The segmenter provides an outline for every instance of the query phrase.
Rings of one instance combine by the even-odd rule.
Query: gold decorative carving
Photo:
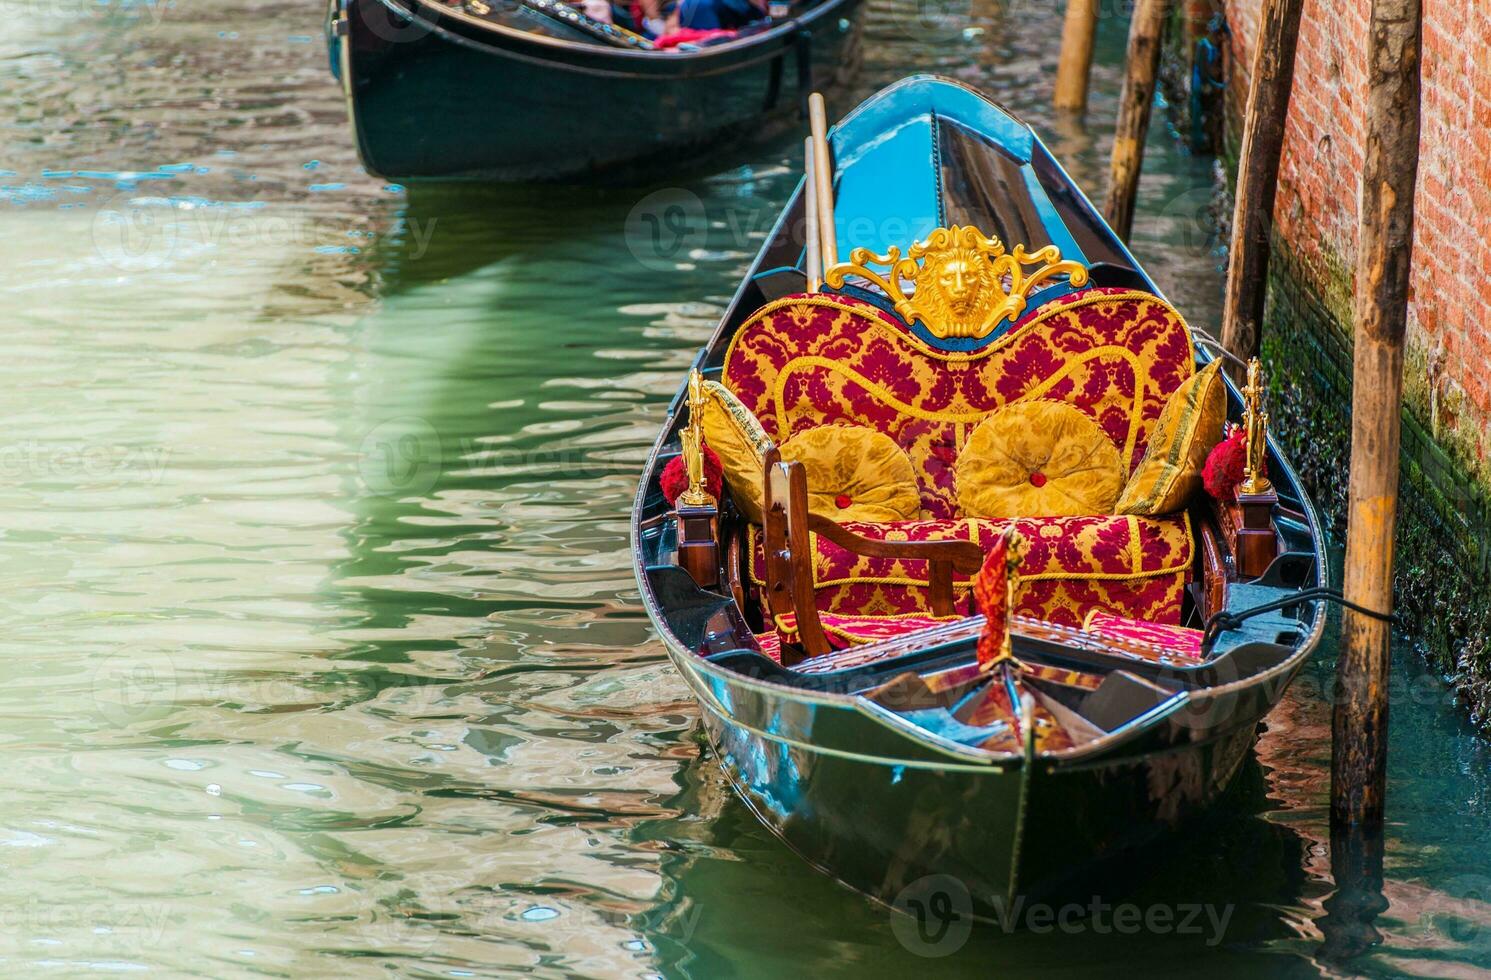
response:
[[[1264,475],[1267,431],[1270,416],[1262,408],[1264,389],[1260,360],[1254,356],[1248,363],[1246,385],[1243,392],[1245,406],[1244,421],[1246,436],[1246,456],[1244,480],[1239,488],[1239,495],[1258,495],[1267,493],[1272,490],[1272,485]]]
[[[680,505],[692,507],[709,506],[713,501],[706,488],[704,465],[702,419],[705,399],[702,375],[696,370],[690,372],[688,383],[688,421],[680,435],[689,485],[677,500]]]
[[[985,338],[1003,320],[1016,318],[1025,310],[1029,293],[1056,277],[1065,275],[1075,288],[1087,284],[1089,274],[1083,263],[1062,259],[1058,248],[1051,244],[1029,255],[1021,244],[1009,252],[998,238],[986,237],[973,225],[935,229],[925,240],[914,243],[903,258],[899,246],[891,246],[884,257],[863,248],[853,249],[849,262],[834,264],[823,276],[828,287],[841,288],[847,275],[856,275],[876,285],[892,300],[896,312],[909,323],[919,320],[938,338]],[[869,269],[871,264],[885,267],[884,273]],[[909,282],[913,289],[909,296],[902,285]]]

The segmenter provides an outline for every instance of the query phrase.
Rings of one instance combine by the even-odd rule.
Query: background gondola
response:
[[[483,16],[425,0],[331,0],[327,24],[332,70],[342,80],[360,157],[371,172],[393,180],[489,180],[517,182],[582,179],[603,173],[621,179],[708,155],[747,140],[769,138],[797,120],[808,92],[843,81],[858,65],[861,0],[809,0],[791,17],[725,42],[690,50],[647,51],[610,46],[539,13],[514,4],[493,4]]]

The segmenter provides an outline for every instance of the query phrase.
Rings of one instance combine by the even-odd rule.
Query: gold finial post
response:
[[[1268,493],[1273,487],[1264,474],[1267,430],[1270,417],[1263,410],[1264,387],[1260,360],[1255,356],[1248,363],[1247,382],[1243,392],[1245,406],[1244,423],[1246,434],[1246,454],[1245,477],[1239,489],[1239,494],[1251,496]]]
[[[703,379],[698,370],[690,371],[688,386],[688,421],[680,435],[689,484],[688,488],[679,497],[679,504],[690,507],[704,507],[713,502],[705,486],[702,419],[704,403]]]

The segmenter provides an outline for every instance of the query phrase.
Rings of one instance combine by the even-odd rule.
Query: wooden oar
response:
[[[825,102],[821,93],[815,92],[809,96],[809,111],[812,140],[814,147],[813,166],[818,204],[818,220],[821,245],[821,266],[825,271],[837,264],[836,224],[834,218],[834,202],[832,175],[832,158],[827,139],[827,130]]]
[[[805,163],[804,198],[805,218],[805,270],[808,292],[815,293],[821,289],[823,272],[821,252],[819,205],[815,167],[815,153],[814,140],[810,137],[804,141]]]

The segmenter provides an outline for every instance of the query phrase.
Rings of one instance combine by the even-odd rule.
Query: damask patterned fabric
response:
[[[916,615],[862,616],[821,613],[820,624],[832,648],[838,650],[861,644],[871,643],[938,626],[954,620],[959,617],[938,618],[928,615]],[[757,639],[767,655],[780,662],[781,642],[798,643],[795,615],[777,616],[777,632],[773,634],[758,634]],[[767,640],[770,636],[775,642]]]
[[[990,414],[1009,404],[1042,400],[1069,405],[1095,424],[1117,452],[1122,483],[1138,466],[1169,397],[1195,374],[1195,354],[1188,327],[1168,303],[1146,292],[1093,287],[1047,303],[978,351],[952,352],[929,347],[892,314],[852,297],[822,294],[792,296],[767,304],[738,332],[725,356],[722,381],[778,444],[808,429],[825,425],[861,425],[883,432],[905,450],[915,469],[922,520],[843,524],[864,537],[914,541],[961,537],[989,548],[1006,527],[1015,526],[1031,545],[1016,592],[1015,613],[1079,629],[1095,608],[1149,623],[1177,623],[1194,550],[1188,517],[1176,516],[1035,516],[1001,520],[967,517],[960,506],[954,467],[971,434]],[[875,620],[901,634],[929,610],[926,562],[861,557],[815,537],[814,562],[819,612],[839,619],[836,643],[861,634],[843,618]],[[752,550],[750,577],[759,585],[765,569],[758,534]],[[969,613],[969,579],[957,581],[957,612]]]
[[[781,663],[781,649],[782,641],[780,635],[774,631],[770,631],[754,635],[762,653],[777,663]]]
[[[1203,660],[1202,649],[1203,632],[1181,626],[1142,621],[1117,615],[1102,609],[1094,609],[1087,616],[1082,627],[1085,631],[1101,637],[1149,645],[1169,655],[1197,662]]]
[[[1054,516],[1082,516],[1113,513],[1127,473],[1114,446],[1093,421],[1075,407],[1045,399],[1021,401],[998,409],[975,427],[954,468],[961,512],[966,516],[1005,518],[1033,515]]]
[[[736,334],[726,355],[722,380],[779,444],[803,428],[836,423],[867,425],[890,435],[910,456],[918,471],[923,510],[934,519],[959,515],[953,466],[971,430],[993,410],[1020,399],[1045,398],[1073,405],[1098,424],[1119,450],[1127,476],[1143,455],[1152,428],[1170,394],[1194,374],[1194,351],[1185,321],[1166,303],[1148,292],[1094,287],[1046,304],[985,347],[973,352],[938,351],[916,338],[900,320],[869,303],[841,295],[793,295],[766,305]]]
[[[1115,508],[1116,513],[1145,515],[1171,513],[1181,509],[1201,487],[1203,469],[1211,451],[1221,441],[1226,415],[1226,394],[1218,358],[1184,384],[1171,397],[1156,424],[1148,450],[1124,488]]]
[[[1185,514],[1167,517],[1107,516],[1000,520],[971,518],[874,524],[844,523],[845,529],[869,538],[912,541],[956,539],[976,541],[987,551],[1007,528],[1013,527],[1029,542],[1016,593],[1015,613],[1079,629],[1092,609],[1113,610],[1131,618],[1164,623],[1178,622],[1184,583],[1193,559],[1190,519]],[[814,536],[814,570],[820,611],[842,615],[903,615],[924,613],[929,607],[926,561],[862,557]],[[750,577],[758,585],[764,584],[764,555],[758,533],[753,538]],[[955,576],[958,612],[968,614],[970,577]]]

